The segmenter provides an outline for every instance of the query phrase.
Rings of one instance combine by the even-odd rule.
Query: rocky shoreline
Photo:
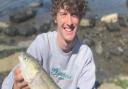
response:
[[[115,79],[113,78],[120,75],[125,76],[123,75],[128,76],[128,25],[128,16],[124,16],[120,15],[113,13],[115,14],[108,15],[104,17],[98,19],[94,18],[86,18],[88,19],[83,18],[80,24],[80,29],[78,33],[79,37],[82,39],[83,43],[87,44],[91,48],[93,52],[97,70],[96,75],[97,73],[97,86],[101,89],[118,89],[115,82],[110,83],[112,82],[110,81],[108,80]],[[41,15],[40,16],[36,15],[35,9],[24,9],[26,10],[21,10],[19,14],[19,11],[15,12],[9,15],[9,19],[6,21],[0,21],[0,72],[0,84],[4,78],[8,73],[18,62],[17,57],[19,52],[24,51],[26,51],[27,48],[38,34],[42,33],[43,32],[52,31],[56,28],[53,25],[51,18],[49,14]],[[122,87],[122,84],[119,89],[126,89],[128,88],[128,80],[126,77],[126,83],[125,88]],[[105,88],[104,86],[108,87],[109,85],[110,84],[110,87],[116,86],[114,87],[116,88]],[[43,18],[43,21],[40,20]],[[103,84],[107,82],[107,84]]]

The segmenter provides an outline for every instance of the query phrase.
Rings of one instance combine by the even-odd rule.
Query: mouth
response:
[[[74,31],[75,30],[75,26],[71,25],[70,25],[63,27],[65,31],[70,32]]]

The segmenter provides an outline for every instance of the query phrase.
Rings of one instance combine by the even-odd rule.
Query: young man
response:
[[[87,45],[81,43],[77,36],[77,32],[79,29],[78,30],[80,19],[81,19],[85,9],[85,1],[83,0],[52,0],[52,5],[53,3],[52,9],[52,13],[54,21],[56,25],[57,26],[56,31],[45,33],[43,33],[37,36],[37,37],[32,43],[28,49],[27,52],[28,53],[37,59],[42,66],[55,82],[61,89],[94,89],[95,79],[95,66],[92,53],[90,49]],[[18,67],[15,67],[8,76],[3,83],[3,85],[2,89],[29,89],[28,85],[27,84],[24,80],[22,76]]]

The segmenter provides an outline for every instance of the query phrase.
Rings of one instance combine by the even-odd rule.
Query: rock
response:
[[[126,0],[126,5],[128,8],[128,0]]]
[[[32,9],[24,9],[17,11],[10,14],[9,17],[10,21],[14,23],[18,23],[23,22],[34,17],[36,14],[36,12]]]
[[[110,59],[111,58],[111,54],[109,52],[105,52],[104,55],[105,58]]]
[[[95,20],[93,19],[81,19],[80,24],[80,26],[85,27],[94,27],[95,23]]]
[[[101,17],[100,21],[101,19],[101,22],[110,23],[117,23],[118,21],[119,15],[116,13],[112,13],[114,14],[111,14]]]
[[[26,40],[28,41],[23,41],[22,43],[22,41],[17,44],[13,45],[6,45],[4,44],[5,45],[0,45],[0,58],[5,57],[16,52],[22,51],[26,50],[32,41],[33,40]]]
[[[111,55],[120,56],[123,54],[123,49],[120,47],[113,47],[115,48],[111,48],[110,51]]]
[[[18,57],[19,53],[16,53],[14,54],[4,58],[0,58],[0,70],[1,68],[0,73],[3,72],[10,71],[18,62]]]
[[[125,52],[124,51],[122,47],[117,47],[117,50],[121,53]]]
[[[6,45],[11,45],[9,46],[13,45],[17,45],[16,44],[15,40],[11,39],[5,39],[7,40],[3,39],[0,39],[0,44],[3,45],[1,44]]]
[[[119,20],[119,25],[123,27],[128,27],[128,24],[127,17],[122,17],[124,16],[121,17],[120,15]]]
[[[116,85],[113,83],[104,83],[97,89],[124,89],[122,88],[121,87]]]
[[[37,8],[43,6],[43,2],[39,0],[37,1],[35,1],[29,4],[29,7],[32,8]]]
[[[120,75],[118,78],[121,80],[128,80],[128,76],[124,75]]]
[[[128,56],[128,49],[125,49],[124,52],[124,54],[127,58]]]
[[[103,52],[102,41],[98,41],[100,42],[96,42],[95,50],[97,54],[101,55]]]
[[[107,30],[106,23],[98,21],[96,23],[95,29],[100,32],[105,31]]]
[[[45,24],[41,25],[38,31],[38,33],[44,33],[49,31],[50,29],[50,23],[43,23]]]
[[[18,26],[17,29],[19,35],[22,36],[30,36],[34,34],[36,34],[37,31],[36,30],[34,27],[26,26]]]
[[[120,25],[119,27],[118,23],[110,23],[108,24],[107,25],[107,29],[109,32],[113,32],[120,31]]]
[[[0,28],[0,33],[4,32],[3,31],[3,28]]]
[[[11,26],[3,30],[4,34],[10,36],[14,36],[18,35],[18,32],[16,27],[15,26]]]
[[[90,47],[95,45],[95,43],[93,39],[89,38],[85,38],[83,41],[83,43],[88,45]]]
[[[0,21],[0,28],[8,28],[9,26],[9,24],[5,22]]]

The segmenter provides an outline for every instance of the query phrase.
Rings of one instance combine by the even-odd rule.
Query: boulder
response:
[[[119,25],[123,27],[128,27],[128,17],[126,17],[120,16],[119,19]]]
[[[0,21],[0,28],[5,28],[9,27],[9,24],[5,22]]]
[[[91,19],[93,18],[87,19],[83,18],[82,20],[81,18],[80,25],[80,26],[85,27],[94,27],[95,25],[95,19]]]
[[[37,1],[35,1],[29,4],[29,7],[32,8],[37,8],[43,6],[43,2],[39,0]]]
[[[18,35],[23,36],[30,36],[37,33],[36,29],[34,27],[30,26],[17,26]]]
[[[16,27],[14,26],[9,26],[9,27],[3,30],[3,33],[6,35],[10,36],[14,36],[18,35],[18,32]]]
[[[115,32],[120,31],[120,27],[118,23],[108,23],[106,26],[108,31],[111,32]]]
[[[91,38],[86,38],[83,40],[83,44],[86,44],[90,47],[94,46],[95,44],[94,40]]]
[[[126,0],[126,5],[128,8],[128,0]]]
[[[111,14],[101,17],[100,21],[102,22],[109,23],[117,23],[119,19],[119,15],[116,13],[112,13],[114,14]]]
[[[14,12],[12,12],[9,16],[10,21],[14,23],[18,23],[23,22],[34,17],[36,14],[36,12],[32,9],[28,8],[30,9],[24,9]]]
[[[50,23],[43,23],[45,24],[41,25],[38,31],[38,33],[44,33],[49,31],[50,29],[50,25],[51,27]]]

